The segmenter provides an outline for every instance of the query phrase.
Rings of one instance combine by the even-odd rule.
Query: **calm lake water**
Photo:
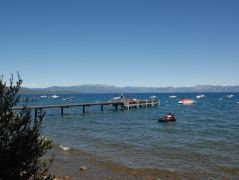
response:
[[[178,98],[195,98],[197,94],[155,94],[124,94],[129,97],[144,99],[152,95],[158,96],[162,105],[146,109],[144,108],[113,112],[111,107],[105,109],[105,112],[100,112],[100,107],[96,108],[90,108],[90,113],[82,114],[82,107],[64,109],[65,115],[60,117],[60,109],[46,110],[47,114],[43,124],[43,133],[55,142],[54,143],[84,150],[106,158],[115,162],[134,168],[156,168],[169,170],[186,171],[217,172],[225,173],[230,171],[238,173],[239,165],[239,94],[235,93],[233,98],[226,98],[227,93],[206,93],[204,98],[198,99],[196,104],[185,106],[178,104]],[[30,104],[51,104],[74,103],[94,101],[107,101],[111,98],[118,95],[112,94],[76,94],[72,95],[62,95],[57,99],[44,99],[37,95],[38,101]],[[161,123],[157,122],[159,117],[168,112],[176,114],[177,122]],[[61,98],[65,98],[74,96],[76,99],[69,101],[62,101]],[[177,99],[170,99],[168,95],[176,95]]]

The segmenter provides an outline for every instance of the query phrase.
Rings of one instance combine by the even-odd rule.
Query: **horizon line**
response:
[[[239,84],[237,85],[215,85],[205,84],[201,84],[190,86],[137,86],[129,85],[121,86],[106,84],[82,84],[80,85],[70,85],[66,86],[62,85],[55,85],[43,87],[36,87],[22,86],[22,88],[37,89],[42,89],[56,87],[69,87],[86,86],[104,86],[120,88],[125,88],[129,87],[138,88],[190,88],[200,86],[217,86],[226,87],[231,86],[229,87],[234,86],[239,86]]]

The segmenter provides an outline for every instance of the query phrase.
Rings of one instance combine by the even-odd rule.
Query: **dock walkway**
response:
[[[108,106],[110,105],[114,107],[114,108],[116,112],[119,108],[120,106],[121,110],[122,110],[134,108],[151,107],[158,105],[160,105],[160,101],[158,100],[150,100],[152,99],[144,100],[136,100],[125,99],[116,101],[100,102],[90,102],[74,104],[67,104],[49,105],[43,105],[27,106],[26,109],[35,110],[35,117],[37,117],[38,110],[46,109],[59,108],[60,108],[61,112],[61,115],[64,115],[64,108],[78,107],[82,107],[82,109],[83,113],[87,112],[85,111],[86,107],[95,106],[100,106],[101,111],[104,111],[104,106]],[[13,107],[12,110],[21,110],[25,107]]]

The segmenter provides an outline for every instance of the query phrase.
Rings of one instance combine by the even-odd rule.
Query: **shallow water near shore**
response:
[[[198,172],[208,174],[216,174],[220,176],[236,177],[239,176],[239,103],[239,94],[234,93],[235,97],[231,98],[226,97],[227,93],[207,93],[204,98],[197,99],[197,103],[189,106],[185,106],[177,104],[178,98],[170,99],[168,95],[175,95],[179,98],[195,98],[197,94],[192,93],[184,94],[155,94],[125,94],[128,96],[141,99],[145,99],[152,95],[156,95],[161,101],[161,105],[151,108],[134,109],[122,111],[113,111],[112,107],[107,107],[104,112],[100,112],[100,107],[90,108],[86,114],[82,114],[82,108],[70,108],[64,110],[65,116],[60,116],[60,109],[46,110],[46,117],[43,123],[43,134],[52,139],[54,143],[83,150],[130,168],[148,168],[182,172]],[[62,95],[57,99],[44,99],[37,96],[38,101],[30,104],[52,104],[73,103],[97,101],[107,101],[116,94],[81,94],[79,95]],[[159,117],[168,112],[172,112],[176,115],[177,121],[168,123],[157,123]],[[61,99],[74,96],[76,99],[69,101],[62,101]]]

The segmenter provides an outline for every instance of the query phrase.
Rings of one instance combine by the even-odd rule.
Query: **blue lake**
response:
[[[132,109],[123,111],[111,111],[114,107],[105,108],[105,112],[100,112],[100,107],[87,109],[90,113],[82,114],[82,107],[70,108],[64,110],[65,115],[60,117],[60,109],[56,109],[46,110],[46,116],[43,123],[43,134],[49,137],[56,144],[60,144],[78,149],[84,150],[113,161],[134,168],[156,168],[169,170],[186,171],[219,172],[223,169],[239,169],[239,163],[239,93],[234,93],[234,98],[226,98],[227,93],[205,93],[205,97],[197,100],[196,104],[186,106],[178,104],[178,98],[195,98],[197,94],[191,93],[155,94],[125,94],[126,96],[134,98],[145,99],[152,95],[157,96],[160,100],[162,105],[151,108]],[[39,100],[29,104],[56,104],[85,102],[108,101],[117,94],[70,94],[68,95],[59,95],[60,97],[56,99],[48,99],[40,98],[40,95],[33,95]],[[159,117],[168,112],[174,113],[177,119],[177,122],[163,123],[156,122]],[[75,100],[65,101],[61,99],[74,96]],[[170,99],[169,95],[177,95],[176,99]]]

